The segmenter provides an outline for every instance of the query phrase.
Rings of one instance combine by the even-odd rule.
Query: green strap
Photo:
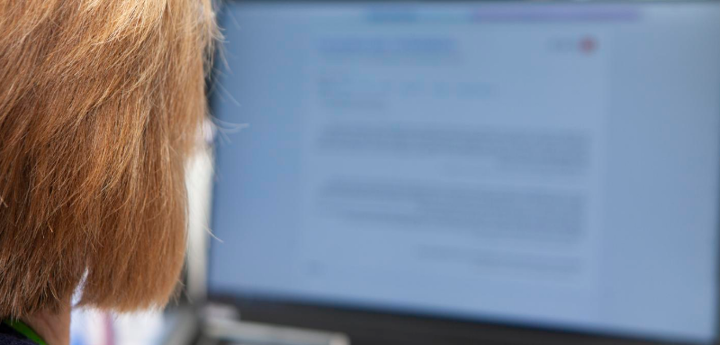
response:
[[[39,345],[47,345],[47,343],[29,326],[23,322],[19,320],[10,321],[8,320],[3,320],[3,324],[4,323],[19,333],[25,336],[25,337]]]

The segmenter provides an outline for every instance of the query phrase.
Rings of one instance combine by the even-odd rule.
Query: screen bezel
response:
[[[627,335],[618,335],[587,331],[575,331],[542,327],[534,327],[522,324],[500,323],[487,319],[452,317],[439,317],[385,310],[304,302],[276,296],[214,293],[208,289],[208,301],[237,306],[243,320],[342,332],[349,335],[353,344],[367,345],[404,344],[475,344],[482,343],[515,344],[573,344],[655,345],[668,344],[697,345],[697,343],[672,341]],[[228,19],[224,8],[229,5],[248,4],[271,4],[276,5],[338,3],[332,0],[225,0],[217,13],[221,29]],[[638,0],[590,0],[582,3],[716,3],[720,0],[652,0],[648,1]],[[343,0],[340,3],[381,3],[400,4],[437,2],[437,0]],[[214,89],[212,76],[208,79],[210,112],[217,107],[220,99]],[[452,0],[458,3],[478,3],[501,2],[501,0]],[[213,71],[217,71],[220,64],[226,63],[221,57],[215,60]],[[530,0],[509,0],[501,3],[514,3],[537,2]],[[214,229],[215,209],[211,207],[210,224]],[[551,0],[543,3],[578,3],[573,1]],[[223,149],[216,139],[212,149],[216,151]],[[211,256],[207,256],[207,271],[212,270]],[[720,286],[720,276],[716,273],[716,286]],[[713,344],[720,344],[720,338],[717,334]],[[716,327],[720,331],[720,317]],[[213,183],[213,190],[219,186]],[[720,248],[720,238],[716,247]],[[720,304],[715,308],[720,312]],[[717,229],[720,233],[720,223]]]

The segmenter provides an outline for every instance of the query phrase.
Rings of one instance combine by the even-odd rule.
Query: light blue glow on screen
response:
[[[222,68],[215,115],[223,122],[249,126],[219,142],[213,230],[218,239],[211,250],[210,288],[214,292],[466,318],[666,340],[708,343],[716,338],[717,245],[720,139],[720,4],[715,2],[603,4],[441,3],[394,5],[328,2],[324,4],[229,4],[224,55],[230,70]]]

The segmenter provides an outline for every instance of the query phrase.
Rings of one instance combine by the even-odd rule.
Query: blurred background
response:
[[[197,157],[189,169],[190,211],[190,244],[184,292],[168,311],[116,317],[81,310],[74,318],[73,344],[650,344],[715,344],[718,339],[718,201],[720,170],[720,1],[224,1],[219,18],[225,37],[209,88],[213,119],[206,132],[210,149]]]

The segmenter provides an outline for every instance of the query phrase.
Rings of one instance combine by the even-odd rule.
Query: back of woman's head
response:
[[[215,28],[210,0],[0,0],[0,317],[22,317],[43,309],[55,309],[71,297],[82,282],[81,304],[121,311],[164,305],[176,284],[185,251],[186,199],[184,180],[184,161],[193,148],[206,108],[204,76],[209,48]]]

